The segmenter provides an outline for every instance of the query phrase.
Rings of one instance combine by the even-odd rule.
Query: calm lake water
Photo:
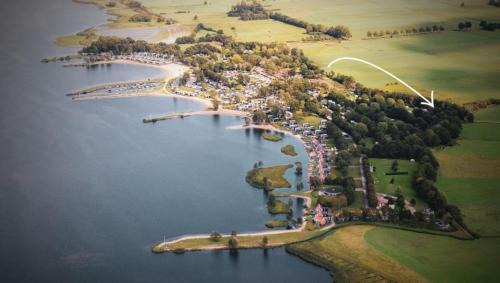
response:
[[[66,97],[66,93],[99,83],[152,78],[162,75],[158,69],[135,66],[116,65],[91,69],[63,68],[58,63],[40,64],[40,58],[69,53],[76,50],[54,46],[52,42],[55,35],[71,33],[107,20],[105,14],[93,6],[75,4],[67,0],[18,1],[6,0],[0,2],[1,17],[0,92],[0,282],[327,282],[331,280],[327,272],[285,253],[284,249],[240,251],[235,257],[226,252],[208,252],[179,255],[169,254],[156,255],[150,252],[150,245],[161,239],[191,233],[262,230],[271,216],[266,212],[264,193],[248,186],[243,179],[247,171],[260,159],[266,165],[290,163],[300,160],[305,163],[305,151],[296,140],[286,137],[282,142],[272,143],[260,139],[258,134],[251,131],[227,130],[226,127],[243,123],[236,117],[191,117],[181,120],[144,125],[140,120],[147,115],[179,111],[198,110],[201,106],[191,101],[151,97],[73,102]],[[295,159],[280,154],[280,147],[289,143],[294,144],[300,155]],[[295,182],[293,174],[288,172],[289,181]]]

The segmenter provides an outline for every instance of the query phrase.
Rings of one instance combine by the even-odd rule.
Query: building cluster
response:
[[[281,122],[282,126],[288,129],[292,132],[301,136],[306,146],[309,150],[309,158],[310,162],[308,172],[309,177],[314,176],[319,177],[322,183],[331,171],[331,167],[330,163],[337,151],[336,147],[329,148],[326,143],[328,136],[326,133],[326,126],[327,120],[322,119],[319,126],[316,128],[308,123],[300,125],[296,121],[290,117]]]
[[[131,54],[129,54],[117,55],[113,57],[113,59],[118,60],[127,60],[146,64],[159,65],[165,65],[174,62],[174,58],[176,58],[172,55],[169,55],[157,53],[145,52],[135,52]]]
[[[192,73],[184,85],[181,85],[181,78],[174,81],[171,86],[171,90],[177,94],[195,97],[201,97],[205,94],[210,93],[215,93],[221,105],[223,105],[227,108],[242,111],[249,111],[266,110],[270,101],[274,103],[284,104],[276,95],[271,94],[266,96],[265,98],[259,97],[259,90],[263,87],[268,86],[274,78],[266,74],[259,68],[255,68],[251,71],[245,71],[237,70],[225,71],[222,73],[223,81],[218,82],[205,78],[199,81]],[[238,83],[242,78],[246,79],[244,83]]]

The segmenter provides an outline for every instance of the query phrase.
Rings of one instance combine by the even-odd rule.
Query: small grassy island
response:
[[[284,138],[281,135],[269,133],[264,133],[262,136],[265,140],[275,142],[281,141]]]
[[[288,225],[288,221],[284,220],[277,220],[273,219],[265,223],[265,226],[268,228],[273,228],[286,227]]]
[[[268,202],[267,209],[268,207],[268,212],[272,214],[290,214],[292,211],[289,205],[279,200],[276,200],[272,202]]]
[[[298,155],[293,145],[287,145],[281,148],[281,152],[286,155],[292,156],[296,156]]]
[[[288,169],[294,166],[290,164],[288,165],[278,165],[269,167],[259,168],[255,168],[247,172],[246,179],[247,183],[254,187],[262,189],[271,190],[278,188],[290,188],[291,184],[287,181],[285,177],[283,176]]]

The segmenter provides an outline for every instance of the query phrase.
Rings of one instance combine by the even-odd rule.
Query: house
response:
[[[318,226],[322,226],[326,224],[326,220],[324,216],[323,215],[323,207],[318,203],[316,208],[315,211],[315,215],[313,219],[314,223]]]

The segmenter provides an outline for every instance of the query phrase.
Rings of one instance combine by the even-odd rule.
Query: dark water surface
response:
[[[266,254],[259,250],[240,251],[235,257],[226,252],[208,252],[179,255],[167,254],[155,255],[150,252],[150,245],[161,239],[189,233],[205,233],[214,230],[225,232],[262,230],[264,222],[270,219],[265,207],[265,195],[245,184],[244,175],[260,159],[267,165],[305,161],[305,152],[298,142],[288,137],[277,143],[265,142],[253,131],[229,130],[225,127],[243,123],[235,117],[191,117],[181,120],[143,125],[141,119],[147,115],[201,109],[200,105],[190,101],[151,97],[73,102],[63,94],[98,83],[159,77],[161,70],[137,66],[116,65],[91,69],[63,68],[58,63],[42,64],[40,58],[69,53],[75,50],[53,46],[52,41],[56,35],[71,33],[107,20],[105,14],[93,6],[74,4],[68,0],[4,1],[0,3],[1,21],[0,83],[0,282],[7,282],[329,282],[330,278],[327,272],[285,253],[283,249],[271,250]],[[296,159],[280,154],[280,147],[289,143],[294,144],[300,154]],[[286,174],[295,183],[293,173]]]

